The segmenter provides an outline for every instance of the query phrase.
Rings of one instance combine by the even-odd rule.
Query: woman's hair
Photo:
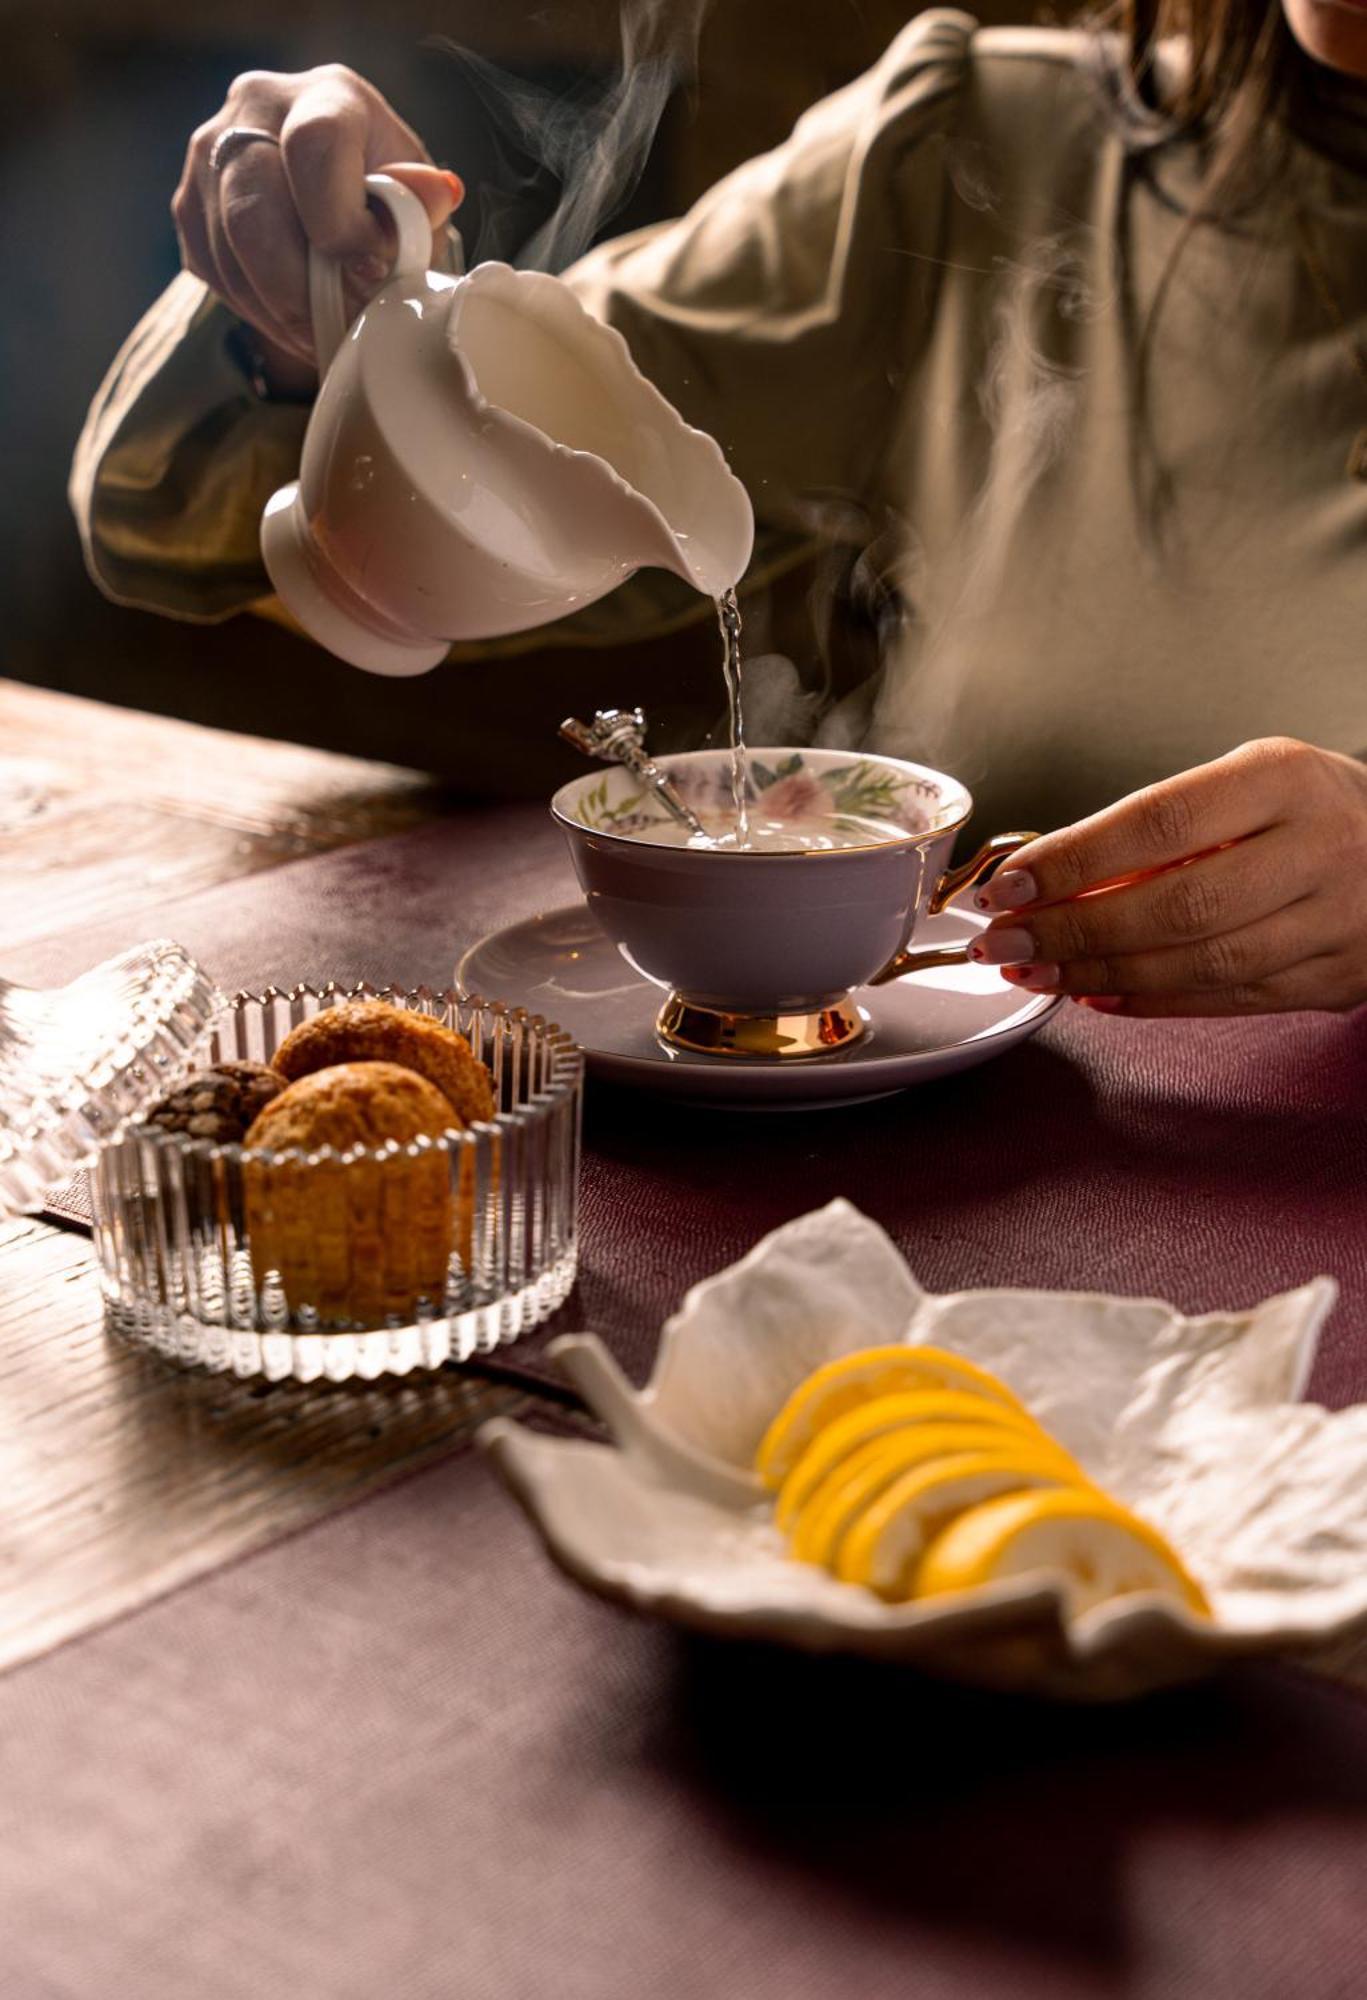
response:
[[[1162,316],[1195,233],[1204,226],[1239,226],[1275,186],[1283,119],[1273,116],[1291,103],[1304,75],[1299,49],[1287,25],[1281,0],[1089,0],[1106,97],[1122,125],[1134,164],[1179,141],[1197,145],[1205,156],[1198,190],[1166,258],[1138,326],[1133,358],[1137,421],[1131,435],[1131,474],[1145,531],[1159,544],[1164,540],[1171,498],[1170,484],[1150,426],[1154,355]]]
[[[1113,0],[1094,18],[1107,35],[1114,90],[1139,151],[1181,139],[1201,142],[1209,152],[1201,215],[1207,220],[1264,186],[1267,158],[1263,144],[1272,124],[1271,116],[1293,95],[1304,67],[1279,0]]]

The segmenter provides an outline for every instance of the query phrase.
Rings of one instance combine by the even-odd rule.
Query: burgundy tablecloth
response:
[[[19,2000],[402,1996],[673,1997],[915,1995],[920,2000],[1123,1995],[1144,2000],[1349,2000],[1367,1986],[1367,1703],[1280,1670],[1105,1714],[1045,1711],[940,1691],[910,1676],[689,1642],[591,1603],[554,1576],[480,1460],[465,1455],[23,1670],[0,1683],[0,1991]],[[888,1226],[930,1286],[1019,1281],[1164,1293],[1191,1309],[1246,1301],[1326,1269],[1344,1285],[1315,1386],[1335,1402],[1367,1396],[1367,1244],[1362,1205],[1367,1022],[1332,1019],[1142,1026],[1072,1012],[1027,1048],[973,1074],[875,1106],[782,1119],[711,1114],[598,1091],[590,1108],[578,1320],[602,1330],[638,1374],[678,1293],[779,1221],[842,1192]],[[322,975],[440,981],[475,935],[571,894],[568,872],[539,816],[515,811],[471,817],[148,913],[140,931],[176,934],[231,984]],[[58,978],[132,938],[126,926],[0,962],[6,976]]]
[[[552,1572],[481,1461],[468,1454],[0,1681],[0,1989],[8,2000],[1109,2000],[1360,2000],[1367,1957],[1367,1703],[1284,1674],[1258,1674],[1117,1711],[1052,1711],[951,1693],[907,1675],[685,1640],[588,1601]]]

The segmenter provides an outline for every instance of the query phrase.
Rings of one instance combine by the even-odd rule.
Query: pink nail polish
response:
[[[974,896],[974,907],[985,913],[1002,913],[1026,907],[1039,899],[1038,887],[1032,874],[1025,870],[1003,869]]]
[[[1003,966],[1002,975],[1013,984],[1031,991],[1050,991],[1057,987],[1060,979],[1060,967],[1055,964],[1035,964]]]
[[[1035,957],[1035,944],[1030,932],[1022,928],[1005,928],[985,930],[970,946],[970,955],[977,963],[1000,966],[1029,964]]]
[[[1088,1010],[1109,1014],[1119,1013],[1126,1004],[1122,996],[1076,996],[1080,1005]]]

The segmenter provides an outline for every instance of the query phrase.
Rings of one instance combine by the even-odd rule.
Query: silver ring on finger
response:
[[[209,168],[219,175],[241,151],[254,142],[263,142],[278,149],[280,145],[279,135],[261,128],[242,126],[233,126],[226,129],[215,138],[209,154]]]

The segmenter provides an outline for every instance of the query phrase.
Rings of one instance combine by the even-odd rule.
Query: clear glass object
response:
[[[424,1013],[461,1032],[492,1073],[496,1112],[490,1123],[409,1144],[316,1153],[255,1151],[135,1126],[101,1149],[91,1175],[96,1244],[108,1320],[117,1331],[177,1361],[244,1376],[339,1380],[403,1374],[494,1350],[542,1321],[566,1299],[576,1274],[582,1054],[567,1033],[524,1011],[453,993],[361,986],[350,989],[300,987],[238,995],[218,1016],[203,1059],[268,1061],[291,1028],[326,1007],[365,996]]]
[[[158,939],[106,961],[64,987],[39,991],[0,980],[0,1215],[38,1206],[46,1189],[89,1162],[101,1144],[184,1073],[206,1041],[212,1020],[224,1004],[210,979],[179,945]]]

